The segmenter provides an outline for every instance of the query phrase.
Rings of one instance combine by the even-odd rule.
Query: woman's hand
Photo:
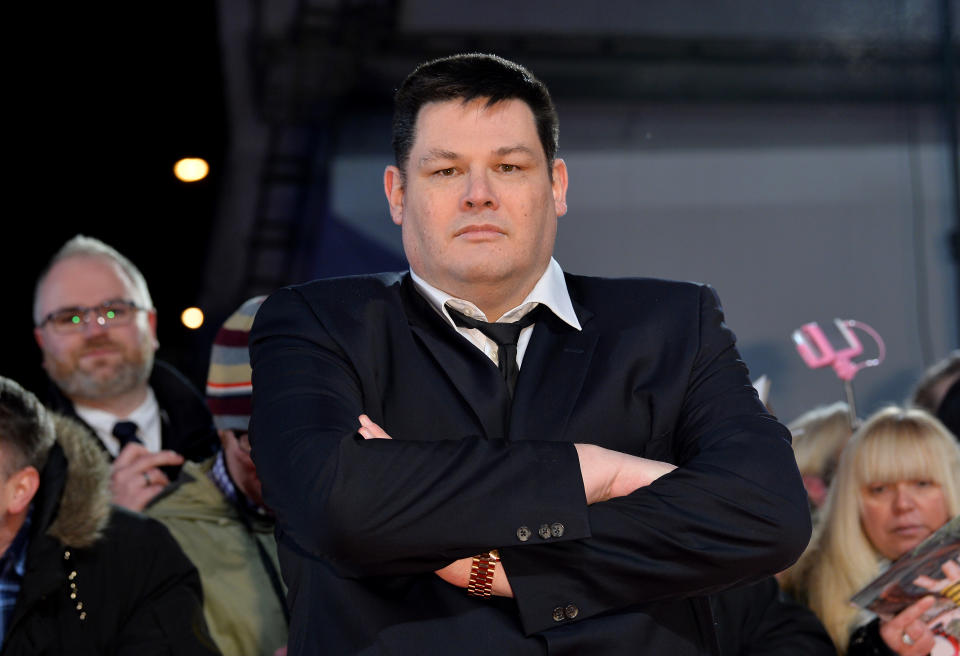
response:
[[[936,600],[934,596],[927,596],[908,607],[889,621],[881,621],[880,634],[886,645],[900,656],[925,656],[933,650],[936,639],[934,633],[920,617],[935,604]],[[956,560],[947,560],[941,567],[945,578],[937,579],[921,575],[913,581],[915,585],[935,593],[941,593],[960,582],[960,563]]]
[[[927,596],[911,605],[888,621],[881,620],[879,631],[884,642],[892,651],[901,656],[927,656],[932,650],[935,643],[934,634],[924,621],[919,618],[934,605],[935,597]]]

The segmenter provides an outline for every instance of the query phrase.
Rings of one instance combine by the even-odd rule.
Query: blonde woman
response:
[[[889,407],[871,416],[852,437],[842,456],[824,508],[822,521],[807,551],[785,577],[784,586],[806,601],[821,619],[841,654],[897,654],[901,656],[924,656],[932,651],[935,640],[931,629],[915,618],[931,604],[929,599],[920,601],[886,623],[875,620],[850,605],[849,598],[884,569],[887,563],[903,555],[960,512],[960,447],[938,420],[922,410]],[[952,577],[960,569],[951,565]]]

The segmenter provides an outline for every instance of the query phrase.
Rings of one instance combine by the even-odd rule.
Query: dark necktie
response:
[[[121,450],[129,443],[133,442],[142,444],[142,440],[138,439],[137,432],[138,428],[137,424],[131,421],[120,421],[115,424],[112,430],[112,434],[119,440]]]
[[[472,318],[448,306],[447,309],[452,319],[458,326],[477,329],[498,345],[498,367],[505,381],[510,398],[512,399],[520,369],[517,363],[517,343],[522,330],[536,322],[541,314],[544,306],[539,304],[517,321],[512,323],[492,323]]]

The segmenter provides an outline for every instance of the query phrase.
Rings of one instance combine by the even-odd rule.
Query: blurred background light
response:
[[[181,315],[181,322],[188,328],[194,330],[199,328],[203,325],[204,317],[203,311],[196,307],[191,307],[184,310]]]
[[[199,158],[183,158],[176,162],[174,166],[174,173],[177,178],[184,182],[195,182],[204,179],[209,172],[209,166],[205,159]]]

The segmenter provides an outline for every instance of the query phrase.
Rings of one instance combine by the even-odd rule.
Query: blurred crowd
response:
[[[37,281],[33,312],[36,337],[50,385],[40,399],[11,380],[0,378],[0,626],[3,654],[142,653],[269,655],[284,654],[289,617],[274,537],[274,519],[263,500],[248,436],[252,388],[247,338],[263,296],[248,300],[222,325],[212,345],[205,396],[173,368],[157,359],[156,312],[145,280],[135,265],[106,243],[78,235],[61,248]],[[816,531],[805,553],[793,567],[774,578],[716,594],[714,609],[723,654],[957,654],[960,620],[955,612],[927,619],[938,598],[955,599],[960,581],[960,555],[954,550],[915,583],[930,593],[894,612],[878,615],[850,604],[850,597],[960,513],[960,351],[952,352],[925,373],[908,398],[854,423],[845,402],[814,408],[789,423],[797,464],[807,490]]]

